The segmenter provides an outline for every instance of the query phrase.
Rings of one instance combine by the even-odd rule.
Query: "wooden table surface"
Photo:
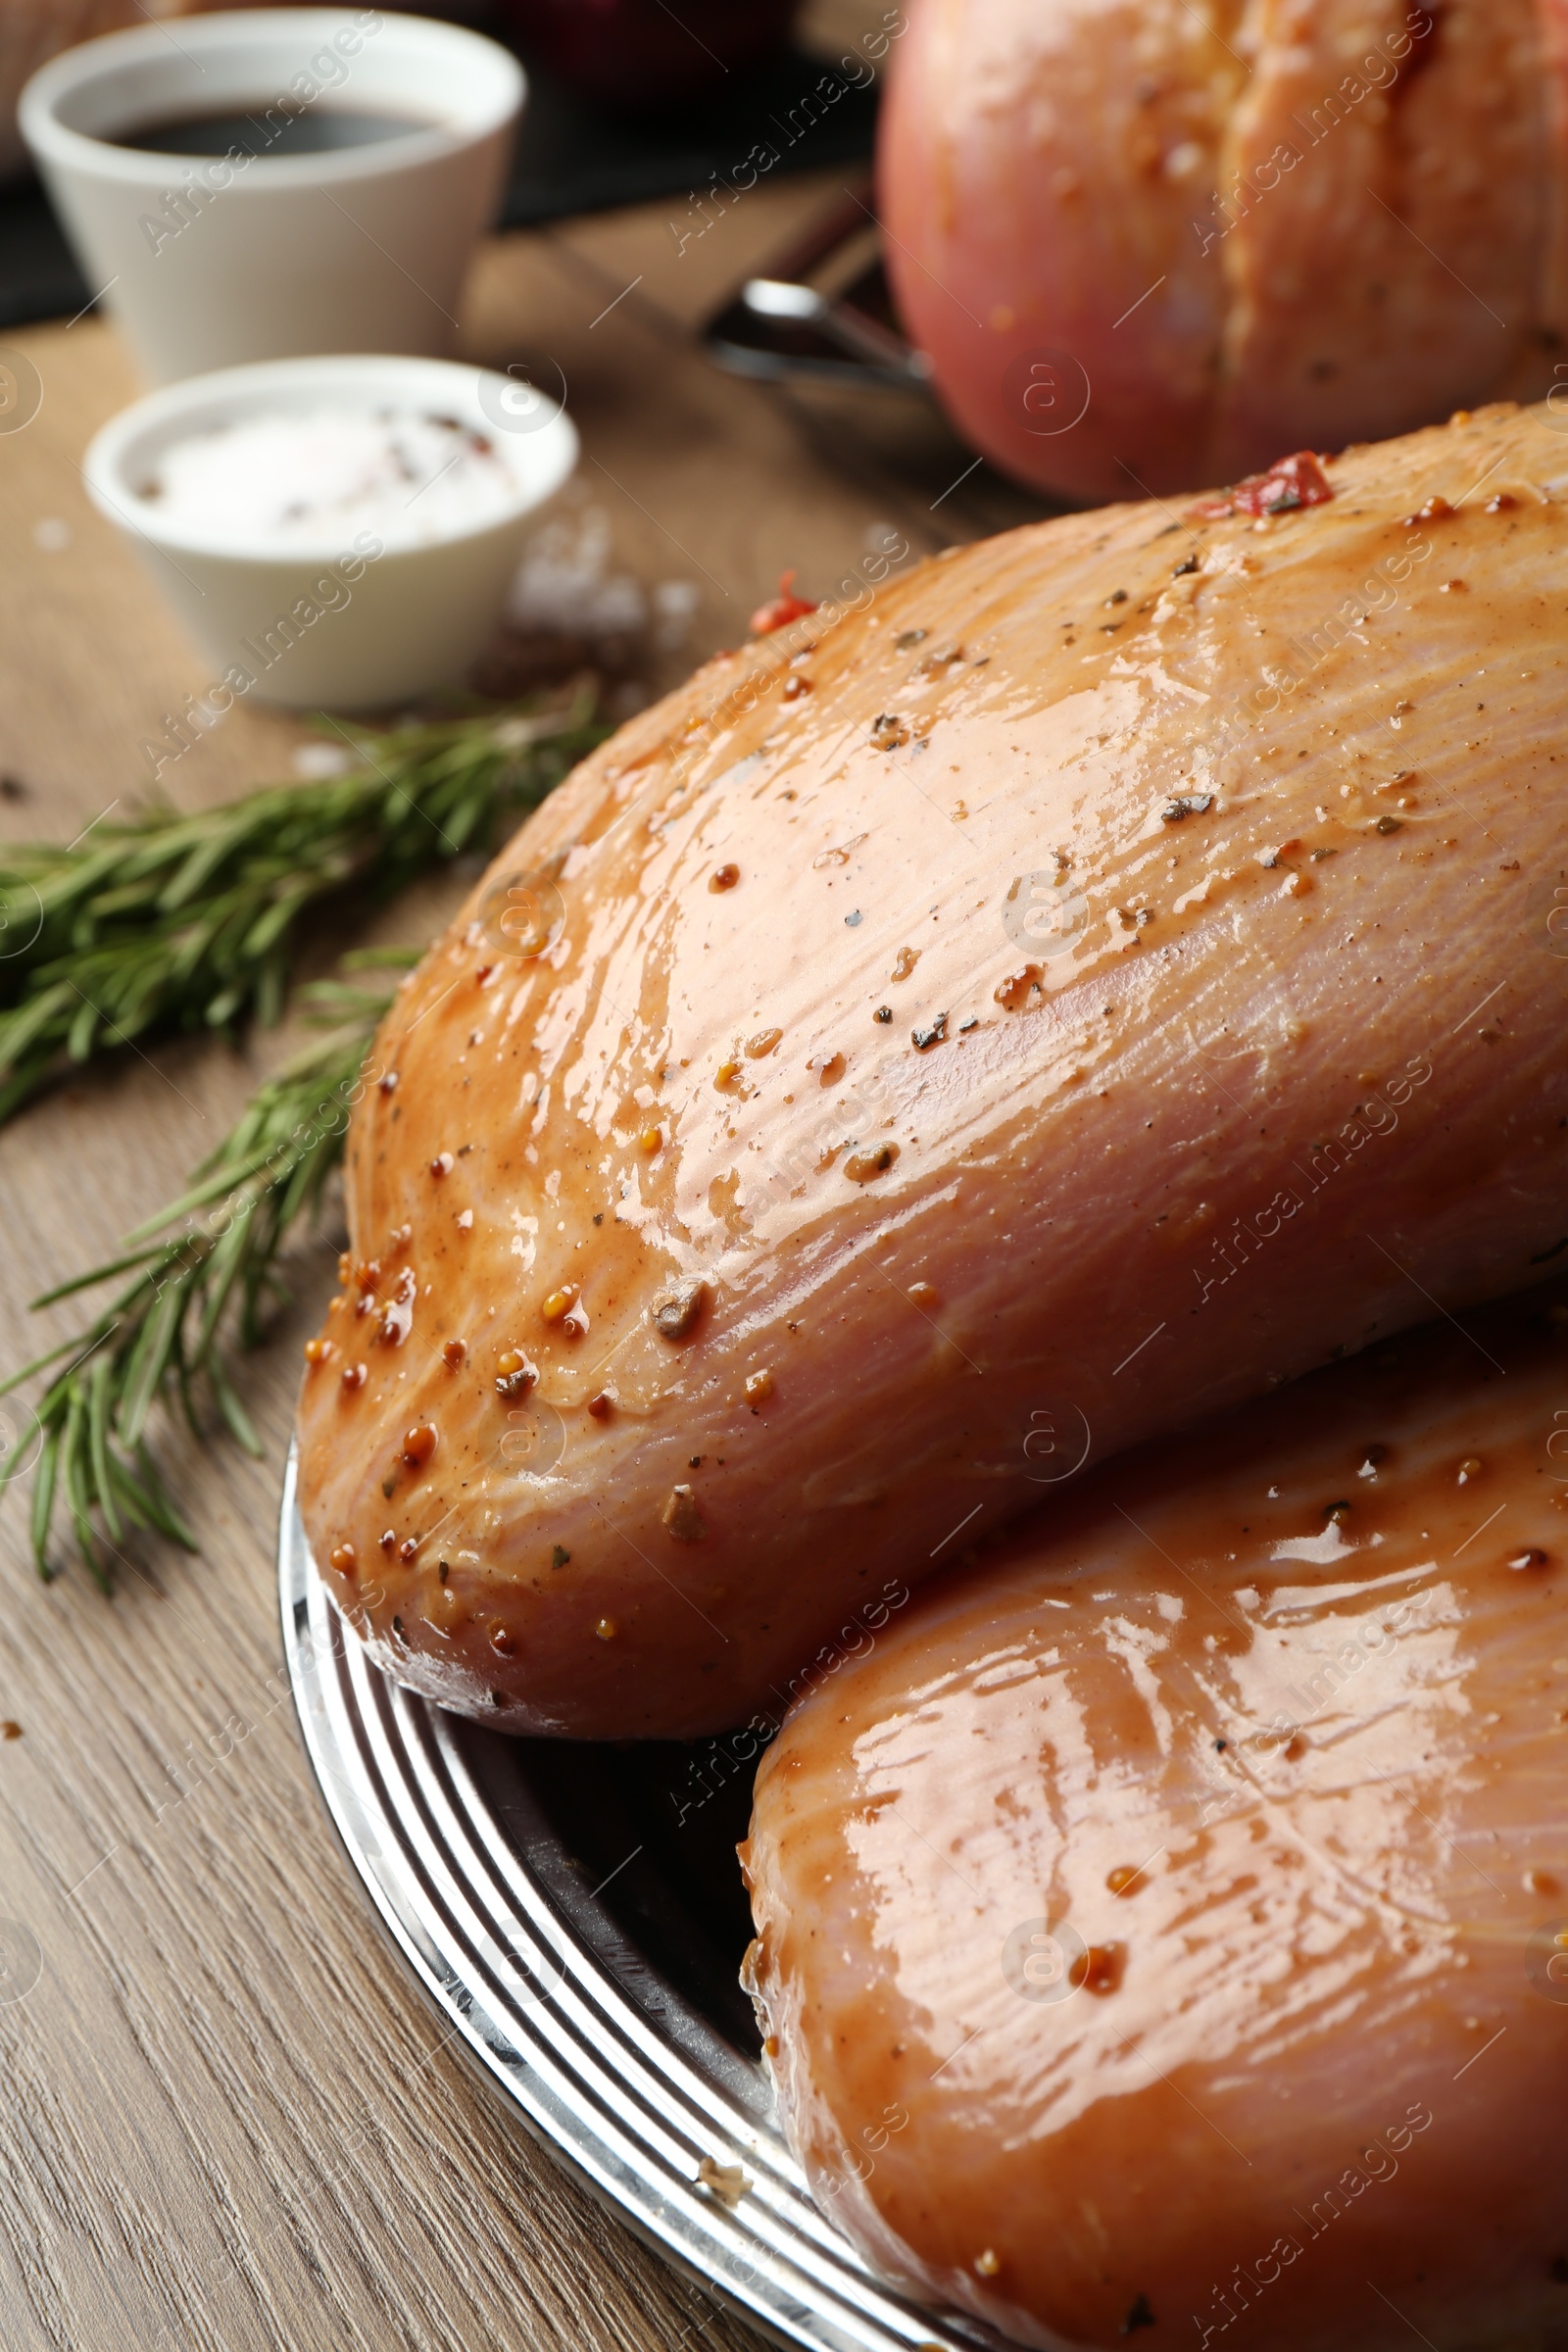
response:
[[[377,1928],[319,1808],[281,1674],[272,1535],[301,1339],[318,1317],[341,1236],[329,1230],[292,1261],[295,1303],[246,1374],[266,1459],[158,1426],[156,1445],[202,1544],[199,1559],[152,1544],[125,1557],[110,1602],[75,1568],[46,1587],[29,1570],[24,1491],[0,1497],[0,1714],[22,1728],[0,1745],[0,2323],[5,2352],[249,2352],[262,2349],[746,2346],[759,2340],[665,2268],[539,2151],[450,2046]],[[820,595],[890,526],[922,553],[1038,511],[971,462],[923,401],[899,395],[792,395],[719,374],[696,348],[696,323],[841,189],[839,174],[761,184],[682,250],[662,205],[494,241],[478,257],[466,303],[462,349],[486,363],[544,352],[564,371],[585,460],[547,522],[559,584],[488,675],[542,677],[592,660],[621,713],[728,642],[789,564]],[[90,433],[137,390],[111,327],[92,317],[14,336],[43,381],[41,411],[0,453],[0,829],[64,840],[150,790],[145,743],[206,679],[118,536],[88,506],[77,464]],[[80,1314],[27,1315],[39,1290],[109,1255],[126,1228],[170,1199],[289,1040],[281,1033],[234,1050],[197,1041],[127,1054],[49,1095],[0,1134],[0,1270],[7,1366],[76,1327]],[[169,798],[188,808],[292,772],[306,728],[242,705],[161,779]],[[381,936],[424,937],[452,902],[434,882],[381,923]]]

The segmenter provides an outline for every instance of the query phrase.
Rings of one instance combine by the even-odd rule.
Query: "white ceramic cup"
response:
[[[113,418],[90,443],[82,468],[94,504],[123,530],[205,660],[206,675],[190,697],[189,730],[198,732],[243,697],[296,708],[373,709],[403,702],[461,676],[493,636],[517,564],[529,514],[565,482],[577,460],[578,436],[559,404],[507,376],[447,361],[354,356],[278,361],[215,372],[150,394]],[[413,516],[365,533],[350,525],[287,546],[238,542],[217,526],[165,519],[143,492],[164,451],[176,441],[256,415],[318,410],[336,405],[362,410],[409,408],[448,417],[487,435],[513,477],[515,495],[499,515],[419,538]],[[177,757],[179,713],[170,753]]]
[[[496,43],[456,25],[365,8],[259,9],[143,24],[85,43],[46,64],[25,85],[18,115],[23,132],[94,292],[102,295],[146,377],[155,384],[250,360],[333,351],[445,352],[453,336],[462,278],[475,240],[495,220],[525,81],[517,62]],[[310,154],[177,158],[114,143],[174,118],[249,112],[263,136],[289,112],[316,108],[416,118],[422,127],[357,146]]]

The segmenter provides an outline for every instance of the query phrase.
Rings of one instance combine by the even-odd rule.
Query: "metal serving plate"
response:
[[[778,2126],[749,2004],[735,1976],[750,1929],[733,1847],[749,1817],[751,1766],[718,1767],[723,1742],[590,1746],[506,1738],[438,1709],[386,1680],[344,1629],[316,1573],[300,1518],[292,1454],[281,1499],[279,1569],[284,1647],[305,1743],[328,1812],[380,1918],[426,1992],[532,2132],[662,2253],[778,2340],[821,2352],[909,2352],[909,2348],[1001,2347],[1004,2339],[965,2319],[909,2303],[882,2283],[814,2206]],[[719,2168],[739,2165],[752,2185],[733,2208],[697,2178],[704,2157]]]

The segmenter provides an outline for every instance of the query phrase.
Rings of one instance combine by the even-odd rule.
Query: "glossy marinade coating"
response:
[[[1108,2345],[1149,2326],[1148,2343],[1274,2352],[1381,2352],[1394,2345],[1549,2347],[1568,2341],[1568,2183],[1556,2154],[1568,2090],[1568,1307],[1555,1303],[1422,1330],[1230,1418],[1096,1472],[1051,1530],[1011,1538],[981,1568],[914,1596],[879,1635],[819,1678],[760,1765],[748,1860],[759,1937],[751,1962],[786,2120],[818,2197],[879,2264],[1034,2342]]]
[[[952,553],[720,661],[608,743],[531,818],[399,996],[350,1135],[346,1192],[354,1250],[300,1403],[303,1504],[318,1559],[391,1673],[493,1722],[580,1735],[694,1735],[763,1707],[889,1577],[910,1579],[1051,1494],[1063,1471],[1287,1378],[1446,1304],[1516,1287],[1562,1235],[1568,1156],[1568,969],[1556,932],[1568,681],[1562,567],[1568,442],[1544,413],[1498,412],[1328,464],[1332,500],[1268,517],[1138,506],[1050,523]]]

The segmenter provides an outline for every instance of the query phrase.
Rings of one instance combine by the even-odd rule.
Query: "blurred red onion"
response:
[[[624,112],[646,112],[658,106],[701,97],[722,85],[728,74],[756,65],[784,45],[799,0],[679,0],[669,9],[657,0],[504,0],[506,14],[522,55],[595,102]]]

